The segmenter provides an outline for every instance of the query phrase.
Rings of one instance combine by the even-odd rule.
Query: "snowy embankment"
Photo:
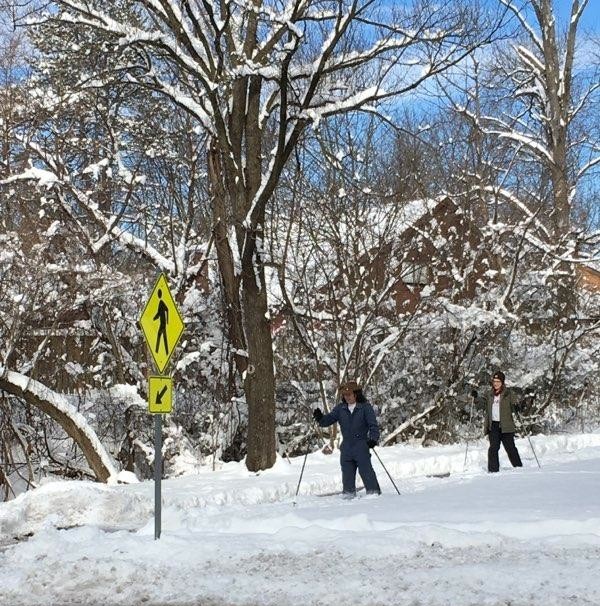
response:
[[[423,448],[404,446],[377,449],[403,495],[398,497],[375,457],[373,462],[385,495],[345,502],[338,497],[316,497],[340,488],[337,456],[309,455],[299,498],[292,504],[303,459],[280,460],[274,468],[258,475],[248,473],[241,464],[227,464],[215,472],[207,471],[163,482],[163,534],[160,541],[153,540],[153,482],[124,486],[108,486],[78,482],[51,483],[0,506],[0,541],[6,542],[33,532],[31,539],[6,546],[0,553],[0,604],[23,605],[97,604],[294,605],[360,604],[485,605],[525,605],[600,604],[600,576],[597,572],[600,544],[600,434],[535,437],[532,441],[543,468],[539,471],[527,440],[517,440],[525,467],[518,470],[507,469],[505,457],[500,474],[485,474],[486,442],[472,443],[464,472],[464,447]],[[450,472],[447,478],[427,477]]]

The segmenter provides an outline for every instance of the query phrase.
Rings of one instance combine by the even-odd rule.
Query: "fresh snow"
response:
[[[153,482],[112,486],[83,482],[51,482],[0,506],[0,604],[7,606],[81,604],[128,605],[146,604],[227,605],[453,605],[596,605],[600,603],[600,578],[597,572],[600,553],[600,433],[531,438],[543,468],[538,469],[527,439],[516,440],[526,467],[513,471],[502,452],[500,474],[485,473],[486,440],[471,441],[465,466],[465,445],[425,448],[409,444],[377,449],[403,495],[398,497],[376,458],[372,457],[384,494],[345,502],[338,496],[316,496],[340,489],[339,457],[318,452],[308,456],[299,498],[294,497],[303,458],[279,459],[274,468],[255,475],[239,463],[222,464],[215,472],[205,468],[196,474],[163,481],[162,539],[154,541]],[[447,472],[448,478],[428,477]]]

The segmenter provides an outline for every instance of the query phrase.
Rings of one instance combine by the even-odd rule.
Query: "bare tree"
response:
[[[363,108],[371,112],[383,100],[411,91],[432,76],[458,62],[489,34],[489,30],[473,22],[472,3],[452,2],[441,5],[425,1],[414,4],[410,10],[384,2],[340,0],[325,5],[313,0],[290,0],[286,2],[258,2],[144,0],[106,4],[68,0],[56,2],[58,10],[51,10],[39,22],[62,24],[71,31],[76,26],[105,40],[105,52],[120,59],[109,70],[126,74],[129,83],[162,94],[169,101],[186,110],[209,137],[208,159],[215,241],[227,307],[229,331],[237,368],[242,373],[249,413],[247,466],[255,471],[273,465],[275,453],[273,356],[267,304],[262,243],[266,208],[278,184],[284,167],[304,131],[326,117]],[[108,67],[86,71],[91,86],[106,80]]]
[[[546,257],[545,262],[554,282],[556,317],[572,317],[575,310],[574,288],[575,278],[573,262],[584,247],[586,236],[582,234],[576,218],[586,185],[600,167],[600,142],[593,115],[600,89],[597,67],[579,55],[581,47],[581,19],[589,1],[571,0],[567,19],[563,23],[559,17],[556,3],[551,0],[498,0],[512,14],[517,40],[498,48],[490,61],[482,60],[482,77],[474,72],[467,102],[459,110],[472,121],[478,134],[497,142],[498,147],[505,150],[504,158],[488,176],[493,177],[487,182],[479,181],[475,186],[484,190],[488,200],[494,199],[522,214],[534,213],[538,215],[531,231]]]

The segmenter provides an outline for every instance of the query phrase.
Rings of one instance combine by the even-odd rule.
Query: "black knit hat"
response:
[[[492,380],[495,379],[499,379],[504,385],[505,381],[505,374],[501,371],[497,371],[493,373]]]

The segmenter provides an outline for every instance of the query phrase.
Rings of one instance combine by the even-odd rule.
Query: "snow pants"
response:
[[[513,467],[522,467],[522,462],[519,454],[514,442],[514,433],[501,433],[500,422],[492,422],[489,434],[489,439],[490,445],[488,451],[488,472],[499,472],[499,453],[501,442]]]
[[[342,472],[343,492],[349,494],[354,494],[356,491],[356,473],[357,469],[363,481],[367,494],[381,494],[380,487],[375,472],[371,463],[371,457],[366,440],[359,440],[350,444],[342,444],[340,460]]]

